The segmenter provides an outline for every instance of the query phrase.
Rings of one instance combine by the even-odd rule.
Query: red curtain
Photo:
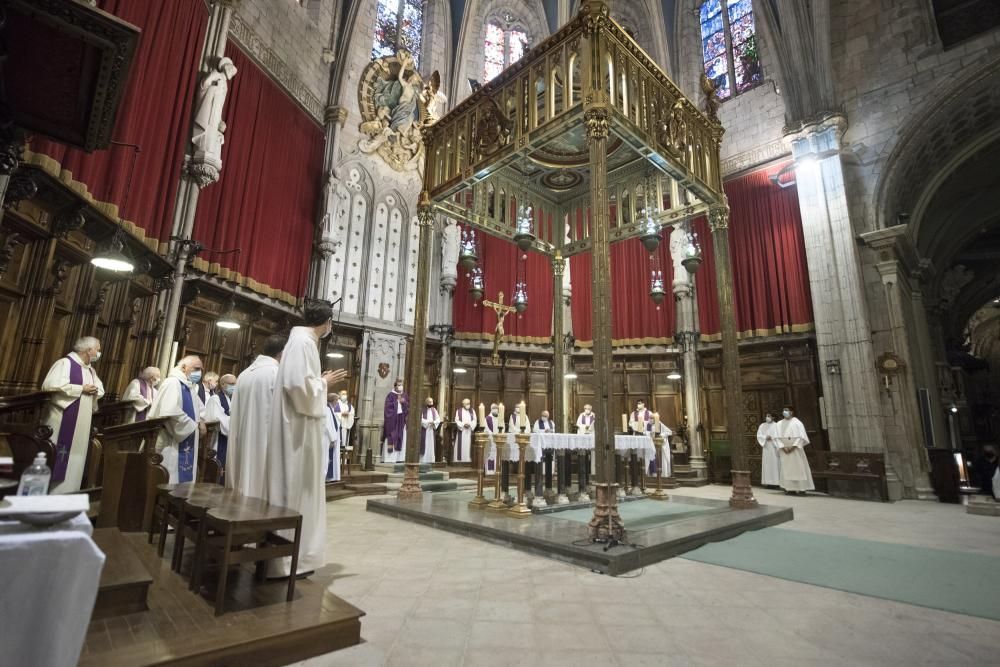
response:
[[[724,183],[731,210],[729,235],[738,331],[745,335],[764,335],[810,330],[813,319],[803,236],[796,187],[779,188],[769,179],[785,166],[778,165]],[[637,239],[612,245],[612,338],[616,345],[652,342],[671,338],[676,327],[675,310],[671,289],[673,270],[667,242],[662,242],[658,250],[668,295],[658,312],[649,298],[649,256]],[[717,285],[712,239],[706,219],[695,220],[692,226],[702,247],[703,263],[696,276],[700,332],[707,337],[717,337],[720,331]],[[585,254],[571,258],[573,286],[573,330],[578,341],[592,341],[591,302],[591,257]],[[582,228],[582,218],[576,224]]]
[[[533,343],[550,343],[552,331],[553,280],[550,259],[536,253],[519,251],[513,243],[479,232],[480,252],[480,265],[483,271],[485,290],[484,298],[495,302],[498,291],[503,291],[505,304],[511,304],[519,262],[524,267],[528,290],[528,310],[520,315],[512,312],[504,321],[505,334],[516,342]],[[480,338],[491,339],[497,322],[496,314],[492,309],[474,302],[468,292],[469,282],[468,271],[459,266],[459,278],[453,303],[453,324],[459,338]],[[520,260],[526,254],[527,260]]]
[[[175,199],[190,121],[190,116],[208,15],[203,0],[104,0],[100,5],[102,9],[142,29],[137,50],[112,136],[115,141],[137,144],[141,147],[127,209],[119,214],[139,227],[155,248],[155,240],[166,241],[171,233]],[[117,146],[90,154],[38,136],[31,140],[29,150],[57,160],[64,172],[70,172],[72,179],[83,184],[96,201],[121,205],[133,158],[133,149]]]
[[[655,254],[662,272],[666,294],[663,303],[658,306],[649,297],[652,265],[651,255],[637,238],[615,243],[611,246],[612,298],[612,336],[614,345],[628,345],[666,343],[672,338],[676,322],[672,286],[673,271],[668,239],[664,237]],[[589,252],[571,258],[572,305],[573,331],[577,341],[587,345],[592,339],[592,259]],[[577,225],[582,230],[582,216],[578,216]]]
[[[230,41],[226,52],[239,71],[230,84],[224,117],[226,128],[221,179],[202,192],[195,221],[194,237],[207,247],[217,250],[241,249],[239,254],[202,253],[198,266],[272,297],[292,302],[304,294],[313,241],[316,210],[320,196],[324,143],[324,132],[258,67]]]
[[[763,335],[810,330],[813,316],[803,235],[796,187],[779,188],[770,179],[784,168],[782,164],[726,182],[724,186],[731,210],[729,237],[733,276],[733,293],[738,331],[747,335]],[[697,286],[701,334],[714,335],[720,331],[712,240],[706,220],[695,224],[705,260],[696,280]]]

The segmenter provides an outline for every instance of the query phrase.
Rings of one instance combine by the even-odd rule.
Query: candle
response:
[[[485,428],[486,424],[486,420],[485,407],[483,403],[480,403],[478,407],[478,415],[479,425]]]
[[[660,431],[660,418],[658,412],[653,412],[653,435],[659,435]]]
[[[499,422],[501,425],[505,423],[504,419],[505,415],[505,406],[500,402],[498,406],[499,410],[498,414],[499,416]]]
[[[628,424],[628,419],[626,414],[622,414],[621,416],[622,420],[622,432],[627,434],[629,429]]]
[[[526,404],[522,401],[519,406],[519,410],[520,414],[519,417],[518,424],[522,431],[526,430],[528,426],[528,420],[526,412]]]

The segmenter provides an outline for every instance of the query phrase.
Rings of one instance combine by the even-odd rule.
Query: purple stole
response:
[[[594,421],[594,415],[592,412],[590,415],[582,414],[581,415],[584,425],[592,425]]]
[[[421,432],[420,447],[420,451],[421,457],[425,452],[425,445],[427,428],[422,427]],[[431,411],[435,410],[433,407],[429,408],[425,407],[423,417],[424,420],[430,419],[431,415]],[[433,431],[433,427],[431,430]]]
[[[645,432],[652,432],[652,421],[650,416],[650,412],[648,409],[644,409],[643,414],[643,420],[645,427]],[[639,415],[638,411],[634,411],[633,414],[634,419],[631,420],[634,422],[639,420]]]
[[[68,460],[79,415],[80,403],[80,398],[78,398],[64,409],[55,445],[55,460],[52,472],[51,482],[59,482],[65,480],[68,464]],[[83,385],[83,367],[71,357],[67,356],[70,366],[69,385]]]
[[[178,482],[193,482],[193,471],[195,460],[195,439],[197,430],[178,444]],[[184,413],[193,421],[197,422],[197,418],[190,389],[186,384],[178,380],[181,386],[182,408]]]
[[[143,379],[139,379],[139,384],[140,394],[145,400],[150,400],[151,389]],[[141,411],[137,411],[135,418],[135,421],[144,421],[146,417],[149,407]]]
[[[206,396],[204,385],[200,381],[198,384],[198,388],[197,392],[203,406],[207,403]]]
[[[220,478],[224,479],[224,473],[228,444],[228,436],[224,435],[219,431],[217,438],[217,457],[223,470],[223,474]],[[227,396],[224,391],[218,393],[222,408],[226,416],[230,416],[230,404]]]

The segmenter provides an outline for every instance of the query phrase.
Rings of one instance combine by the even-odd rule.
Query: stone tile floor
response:
[[[365,498],[353,498],[328,504],[328,567],[335,576],[332,592],[368,612],[361,625],[365,644],[300,663],[304,667],[396,665],[603,665],[911,665],[1000,664],[1000,622],[903,604],[675,558],[616,579],[574,566],[364,511]],[[789,498],[779,492],[757,489],[758,499],[767,504],[793,506],[796,518],[784,528],[929,547],[1000,554],[1000,519],[966,514],[963,506],[913,501],[884,504],[814,496]],[[683,489],[683,495],[727,499],[726,486]]]

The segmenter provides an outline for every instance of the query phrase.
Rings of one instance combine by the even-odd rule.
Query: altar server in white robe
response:
[[[318,345],[320,339],[329,336],[332,328],[332,308],[325,302],[309,302],[303,312],[304,326],[293,327],[279,364],[272,404],[269,441],[267,449],[266,489],[265,498],[269,503],[294,510],[302,514],[302,534],[296,575],[310,573],[325,563],[326,515],[325,477],[329,443],[326,431],[327,397],[334,384],[347,375],[347,370],[322,371]],[[291,558],[271,560],[268,571],[270,577],[289,576]],[[294,530],[282,531],[282,535],[291,540],[294,536]]]
[[[228,461],[225,486],[247,496],[261,498],[265,493],[265,476],[269,430],[274,389],[276,381],[279,361],[288,336],[276,334],[268,337],[265,341],[260,355],[238,376],[230,410],[230,431],[227,457]]]
[[[146,367],[139,375],[128,384],[122,396],[122,401],[132,402],[132,407],[126,414],[125,418],[127,423],[132,423],[145,420],[148,409],[152,404],[157,393],[157,388],[160,382],[161,376],[160,370],[156,367]]]
[[[461,407],[456,411],[455,420],[457,431],[453,451],[452,462],[471,462],[471,453],[473,433],[477,426],[477,418],[471,407],[471,400],[467,398],[462,401]]]
[[[105,394],[103,384],[91,365],[101,357],[101,346],[99,340],[90,336],[78,339],[73,346],[73,351],[53,364],[42,384],[42,391],[51,392],[43,422],[52,429],[51,439],[55,445],[55,460],[50,463],[52,471],[49,494],[74,493],[80,490],[90,441],[92,417],[98,408],[98,400]]]
[[[761,482],[763,486],[772,487],[780,485],[781,477],[781,465],[779,455],[779,446],[776,439],[777,427],[772,416],[769,412],[765,417],[765,421],[760,424],[757,433],[757,440],[762,450],[762,463]]]
[[[672,473],[671,439],[673,432],[664,422],[659,421],[659,434],[663,440],[663,451],[662,453],[664,465],[663,475],[669,477]],[[656,476],[656,457],[654,456],[648,463],[647,469],[650,476]],[[651,431],[651,436],[654,435]]]
[[[589,404],[585,404],[583,413],[582,411],[578,417],[576,424],[578,434],[592,434],[594,431],[594,427],[595,415],[592,411],[592,406]]]
[[[325,416],[325,432],[329,443],[327,463],[325,467],[326,473],[325,478],[326,482],[340,481],[340,458],[341,454],[340,433],[341,425],[338,418],[337,405],[340,395],[331,393],[328,397],[327,412]]]
[[[435,459],[435,433],[441,422],[440,414],[433,404],[433,398],[427,397],[421,416],[420,463],[434,463]]]
[[[167,421],[158,433],[155,450],[163,456],[163,466],[168,470],[170,484],[197,481],[198,448],[200,439],[205,435],[205,426],[201,419],[204,409],[197,392],[202,376],[202,362],[198,356],[187,356],[179,362],[162,382],[157,396],[148,412],[148,418],[166,417]]]
[[[355,422],[355,409],[348,399],[348,394],[346,390],[341,390],[338,395],[334,408],[336,415],[338,427],[339,446],[340,452],[351,451],[350,438],[350,434]]]
[[[484,425],[485,431],[493,435],[492,444],[487,444],[487,459],[485,463],[485,468],[487,473],[493,473],[496,469],[497,444],[503,447],[503,420],[501,416],[498,404],[492,403],[490,413],[485,416]]]
[[[522,401],[516,405],[514,411],[509,420],[508,433],[520,433],[522,432],[530,433],[531,429],[531,422],[527,412],[526,404]]]
[[[805,495],[805,492],[815,488],[804,446],[810,442],[803,424],[793,414],[791,408],[786,407],[783,411],[783,419],[777,423],[776,428],[777,433],[776,440],[781,448],[780,465],[780,486],[789,494]]]
[[[231,402],[237,378],[231,374],[225,374],[219,378],[216,391],[209,396],[204,412],[204,422],[210,422],[215,421],[219,422],[219,427],[216,445],[216,457],[220,464],[222,471],[222,477],[224,481],[227,464],[228,443],[231,428]]]

